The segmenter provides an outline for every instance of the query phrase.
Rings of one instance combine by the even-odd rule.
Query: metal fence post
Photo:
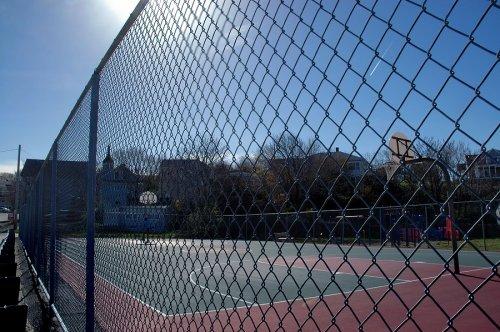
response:
[[[34,213],[36,202],[35,198],[36,194],[35,190],[33,188],[32,196],[31,194],[30,201],[29,221],[30,225],[29,240],[30,253],[32,260],[33,263],[34,261],[34,241],[35,225],[34,221],[35,215]]]
[[[42,268],[42,264],[44,263],[43,251],[44,247],[43,226],[43,174],[42,170],[39,174],[37,188],[37,201],[36,224],[37,231],[36,238],[36,248],[37,256],[36,263],[37,261],[36,267],[37,273],[42,276],[44,272]]]
[[[27,215],[26,217],[27,221],[26,238],[26,242],[25,247],[26,245],[27,249],[32,259],[31,245],[31,243],[32,235],[31,237],[32,227],[32,202],[31,191],[28,200]]]
[[[19,196],[20,186],[20,163],[21,145],[18,145],[17,165],[16,180],[15,202],[14,217],[13,215],[14,225],[14,230],[16,230],[18,226],[19,220],[19,202],[20,194]]]
[[[51,197],[50,228],[50,260],[49,283],[49,300],[50,304],[53,304],[55,299],[55,258],[56,236],[56,218],[57,214],[56,205],[56,191],[57,163],[57,159],[58,145],[56,141],[53,145],[52,152],[51,175],[51,184],[50,193]]]
[[[95,309],[94,304],[95,300],[94,287],[95,258],[94,241],[95,206],[94,202],[96,186],[96,156],[97,134],[98,107],[99,95],[99,74],[96,70],[92,78],[91,93],[91,101],[90,120],[88,162],[87,185],[87,226],[86,249],[86,332],[94,331],[94,313]]]

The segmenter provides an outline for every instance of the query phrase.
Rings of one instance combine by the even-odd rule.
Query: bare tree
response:
[[[112,151],[112,156],[116,167],[117,166],[124,165],[130,170],[138,174],[155,174],[158,172],[160,161],[157,157],[150,155],[142,149],[135,147],[131,147],[124,149],[117,149],[116,151]]]
[[[311,139],[306,142],[296,135],[289,133],[285,133],[281,135],[272,137],[272,141],[261,148],[261,153],[267,160],[280,159],[298,159],[307,157],[320,151],[319,145],[316,141]]]
[[[314,170],[312,166],[313,161],[310,157],[319,152],[320,148],[318,144],[315,140],[304,141],[299,137],[293,134],[287,132],[279,136],[274,136],[271,142],[262,146],[259,153],[256,158],[263,168],[269,169],[266,178],[267,186],[273,194],[273,199],[277,205],[284,204],[290,205],[295,209],[299,208],[314,177],[317,170]]]
[[[456,141],[445,141],[428,137],[420,139],[415,146],[415,152],[418,157],[431,158],[430,162],[420,163],[410,165],[411,172],[405,172],[405,182],[401,182],[408,187],[406,192],[415,192],[418,190],[420,198],[415,196],[414,201],[426,201],[430,200],[441,201],[447,197],[451,183],[446,183],[445,179],[447,176],[439,166],[431,159],[435,159],[445,166],[446,170],[452,181],[456,179],[458,174],[457,169],[458,165],[465,161],[465,156],[471,151],[465,143]],[[423,186],[417,189],[419,185]]]
[[[195,138],[190,145],[184,145],[178,149],[178,154],[184,158],[191,159],[196,159],[206,164],[217,164],[222,163],[225,159],[229,151],[228,147],[224,147],[220,139],[208,134]]]
[[[15,203],[15,175],[11,173],[0,173],[0,204],[4,204],[10,207],[14,207]]]
[[[417,154],[423,157],[428,157],[436,159],[443,163],[448,169],[451,177],[454,178],[457,173],[458,164],[465,163],[466,155],[471,154],[471,149],[465,142],[451,140],[447,142],[446,141],[433,138],[423,138],[416,146]]]
[[[383,167],[386,164],[391,161],[391,151],[390,149],[386,147],[382,147],[378,152],[369,152],[363,155],[364,159],[368,162],[376,169]]]

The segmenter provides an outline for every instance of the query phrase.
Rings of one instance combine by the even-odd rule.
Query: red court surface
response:
[[[322,299],[318,297],[277,302],[272,304],[256,304],[246,307],[168,316],[155,309],[101,277],[96,276],[96,319],[101,329],[107,331],[133,331],[140,330],[162,331],[256,330],[269,331],[284,330],[359,331],[360,324],[365,331],[384,331],[398,329],[402,331],[441,331],[446,329],[449,317],[453,317],[453,328],[466,331],[497,331],[500,318],[500,278],[489,269],[463,266],[461,275],[457,276],[448,272],[442,273],[443,265],[430,263],[412,263],[411,267],[423,280],[416,279],[414,272],[404,271],[393,286],[386,285],[372,288],[361,288],[349,293],[326,295]],[[303,262],[295,261],[292,267],[301,268],[307,267],[316,269],[337,268],[340,273],[364,273],[372,263],[369,259],[349,259],[349,264],[342,264],[342,258],[330,257],[320,261],[305,257]],[[73,288],[76,294],[83,299],[85,286],[85,268],[67,256],[62,254],[58,256],[60,277]],[[395,277],[404,265],[402,261],[377,261],[378,268],[371,267],[366,275]],[[288,258],[272,262],[277,265],[294,261]],[[426,284],[429,291],[426,296]]]

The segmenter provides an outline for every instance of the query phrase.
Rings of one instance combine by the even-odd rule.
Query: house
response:
[[[465,155],[465,163],[460,163],[457,167],[458,172],[462,174],[469,168],[468,177],[477,179],[481,180],[485,180],[500,179],[500,150],[496,149],[491,149],[487,151],[477,154]]]
[[[56,166],[57,176],[56,183],[56,205],[60,216],[73,212],[79,213],[86,209],[86,190],[87,162],[83,161],[78,161],[58,160]],[[30,194],[34,194],[33,190],[37,181],[42,185],[42,196],[47,200],[50,196],[51,173],[52,167],[52,161],[48,160],[45,167],[43,167],[44,160],[34,159],[27,159],[20,174],[22,179],[21,184],[21,204],[27,199]],[[37,178],[43,166],[42,178]]]
[[[343,152],[342,153],[337,146],[334,152],[321,152],[302,157],[293,157],[285,159],[276,159],[270,160],[270,166],[274,173],[279,174],[286,170],[291,171],[294,176],[301,177],[308,176],[304,173],[310,173],[309,176],[314,178],[318,172],[320,177],[331,176],[342,172],[348,177],[353,180],[359,179],[369,167],[369,163],[364,158]]]
[[[102,168],[99,172],[97,178],[98,188],[98,205],[102,211],[103,218],[102,222],[104,227],[111,230],[138,232],[164,232],[167,228],[167,220],[168,208],[164,206],[145,206],[139,204],[139,198],[142,191],[143,177],[133,172],[124,164],[119,165],[115,167],[114,161],[111,155],[111,147],[108,146],[107,153],[102,163]]]
[[[106,210],[111,208],[120,207],[137,204],[140,192],[141,177],[133,172],[124,164],[115,167],[111,153],[110,146],[108,146],[107,154],[102,163],[102,168],[98,174],[97,179],[99,196],[98,200],[101,207]]]
[[[25,203],[32,188],[36,178],[45,160],[35,159],[26,159],[26,160],[20,173],[21,178],[20,191],[20,207]]]
[[[366,171],[369,167],[369,163],[365,158],[351,154],[340,151],[338,147],[336,147],[334,152],[327,152],[319,153],[312,156],[316,158],[325,159],[343,171],[346,175],[352,179],[359,179]]]
[[[103,224],[106,228],[139,232],[158,232],[165,231],[169,226],[169,217],[173,204],[180,202],[184,205],[192,206],[203,200],[203,191],[208,188],[209,182],[208,178],[210,173],[208,165],[196,159],[165,159],[160,162],[159,171],[157,175],[142,176],[134,173],[124,165],[115,166],[109,146],[107,154],[102,163],[102,169],[98,176],[100,206],[103,213]],[[158,198],[158,203],[149,206],[141,205],[138,200],[141,193],[146,190],[154,191]],[[146,182],[152,182],[157,189],[153,190],[145,185]]]

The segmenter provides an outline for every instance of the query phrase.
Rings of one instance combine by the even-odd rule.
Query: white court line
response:
[[[204,315],[216,312],[238,310],[244,308],[248,310],[253,307],[272,306],[283,303],[288,303],[290,306],[296,302],[301,301],[318,300],[319,296],[318,295],[307,297],[301,297],[297,299],[287,299],[279,301],[275,301],[266,303],[253,303],[249,306],[236,306],[230,309],[223,307],[222,308],[193,312],[189,312],[170,314],[166,314],[141,300],[135,296],[96,273],[99,278],[107,283],[111,286],[123,292],[155,312],[166,318],[180,317],[192,315]],[[323,296],[323,301],[327,298],[336,296],[342,294],[344,296],[363,291],[367,292],[371,290],[388,287],[388,284],[366,288],[360,288],[349,291],[333,293]],[[393,284],[394,287],[400,285],[413,283],[422,280],[427,280],[451,276],[453,273],[446,273],[439,276],[434,276],[418,279],[398,282]],[[475,272],[473,271],[491,270],[487,267],[479,268],[463,271],[460,273]],[[82,264],[76,261],[65,254],[60,253],[76,264],[82,266],[80,267],[85,268]]]
[[[113,287],[128,295],[137,301],[154,311],[162,315],[163,316],[167,316],[166,314],[150,305],[133,295],[127,291],[101,276],[97,273],[95,273],[95,276],[104,281]],[[74,263],[80,266],[81,268],[86,269],[86,267],[72,258],[56,249],[57,253],[58,252]]]
[[[353,276],[360,275],[368,277],[382,279],[384,280],[388,280],[388,278],[381,276],[377,276],[375,275],[358,273],[358,274],[350,272],[336,272],[333,274],[338,274],[349,275]],[[273,263],[272,265],[276,265],[282,267],[292,268],[305,269],[309,271],[311,271],[308,266],[288,266],[285,261],[285,264],[281,264]],[[335,271],[320,268],[312,267],[312,271],[317,271],[331,273]],[[269,263],[264,261],[258,260],[258,262],[262,264],[266,264],[272,266]],[[398,279],[394,279],[394,280],[407,281],[411,281],[408,279],[404,279],[396,278]]]
[[[203,245],[200,243],[195,243],[175,241],[170,241],[166,239],[149,239],[150,245],[155,246],[165,246],[173,248],[179,248],[182,252],[189,253],[201,251],[208,253],[212,251],[216,253],[223,251],[230,253],[236,252],[243,253],[252,253],[251,249],[247,250],[247,248],[233,248],[232,243],[230,243],[222,249],[222,245],[217,243],[217,246]],[[133,244],[139,245],[144,243],[144,241],[140,239],[127,239],[127,241]],[[183,247],[193,248],[195,249],[186,249]]]
[[[218,253],[222,251],[221,246],[210,248],[210,246],[201,245],[200,243],[191,244],[187,247],[195,249],[186,249],[182,247],[187,246],[188,242],[184,245],[180,242],[175,242],[165,240],[159,245],[166,245],[173,248],[179,247],[180,251],[188,254],[201,252],[207,254],[211,252]],[[232,249],[224,248],[224,251],[228,251],[229,254],[234,252],[243,253],[253,253],[253,250],[248,250],[248,252],[246,248],[242,248]],[[410,261],[411,264],[423,264],[436,265],[444,267],[444,262],[436,262],[414,261]],[[390,259],[377,259],[377,262],[383,262],[383,261],[404,263],[404,260]],[[369,258],[355,257],[351,257],[347,260],[372,260]],[[333,257],[343,259],[343,256],[325,256],[325,259]],[[431,250],[435,251],[434,249],[426,248],[420,248],[417,250]],[[465,251],[461,251],[460,255],[467,254],[470,252]],[[304,259],[306,261],[313,259],[315,257],[312,257]],[[349,248],[349,246],[342,245],[341,247]],[[442,251],[446,251],[451,252],[450,250],[439,250]],[[452,262],[451,260],[448,264],[451,266]],[[474,267],[472,266],[460,265],[467,267]],[[142,240],[140,240],[133,240],[138,242]],[[405,250],[409,250],[410,249],[402,248]]]
[[[432,262],[416,261],[410,261],[410,264],[421,264],[436,265],[444,267],[445,262],[441,263]],[[405,260],[387,259],[376,259],[376,262],[385,262],[383,261],[392,262],[397,262],[405,264]],[[350,257],[346,260],[367,260],[373,263],[371,259],[370,258],[354,257]],[[343,260],[343,256],[324,256],[323,260],[324,259],[331,258],[339,258]],[[303,258],[305,261],[312,260],[316,257],[308,256],[303,256],[307,258]],[[473,266],[469,266],[460,264],[462,265],[459,266],[471,267],[476,268]],[[451,261],[447,264],[452,267],[452,261]]]
[[[229,294],[223,293],[221,292],[202,285],[192,279],[192,275],[203,270],[204,269],[212,267],[210,266],[205,266],[207,267],[202,267],[194,270],[190,273],[189,278],[190,282],[194,285],[201,288],[203,290],[207,290],[210,292],[220,295],[223,301],[225,297],[229,297],[234,299],[238,301],[242,301],[246,303],[247,304],[251,305],[254,303],[252,302],[247,301],[244,299],[239,297],[235,297]]]
[[[318,300],[319,296],[317,294],[316,296],[304,297],[297,299],[287,299],[279,301],[275,301],[266,303],[254,303],[250,306],[237,306],[229,310],[238,310],[244,308],[249,309],[256,306],[260,307],[263,306],[273,306],[277,304],[286,303],[290,306],[297,301],[301,301]],[[355,293],[363,291],[368,292],[372,290],[387,287],[390,285],[386,284],[384,285],[377,286],[366,288],[361,288],[355,289],[351,291],[332,293],[327,295],[323,297],[323,301],[327,298],[336,296],[341,294],[345,296]],[[194,312],[190,313],[182,313],[167,315],[167,317],[170,317],[186,315],[207,314],[215,312],[219,312],[223,310],[227,310],[227,308],[223,308],[219,309],[215,309],[203,311]],[[433,276],[420,279],[421,280],[426,280],[445,277],[453,275],[450,273],[446,273],[439,276]],[[419,281],[419,279],[412,280],[411,280],[394,283],[394,287],[405,284],[413,283]],[[463,273],[486,270],[489,270],[489,268],[477,268],[475,269],[467,270],[461,272]]]
[[[135,300],[139,302],[147,307],[152,310],[165,317],[170,317],[186,315],[194,315],[200,313],[212,312],[210,311],[205,311],[191,312],[171,314],[166,314],[158,309],[138,298],[129,292],[118,286],[97,273],[95,273],[96,276],[111,286],[128,295]],[[216,291],[195,283],[194,284],[201,288],[205,288],[209,291],[219,294],[224,300],[224,296],[227,296],[237,300],[243,301],[247,304],[250,304],[250,308],[256,303],[246,301],[246,300],[234,297],[233,296]],[[62,254],[59,250],[55,250],[74,263],[85,269],[85,266],[63,253]],[[191,279],[191,274],[197,272],[202,269],[197,269],[198,271],[194,270],[190,275],[190,283],[194,283]],[[220,311],[225,308],[219,309],[214,309],[211,311]],[[234,308],[249,307],[247,306],[238,306]],[[230,309],[233,310],[233,308]]]
[[[440,266],[444,268],[444,263],[440,263],[417,261],[410,261],[410,264],[423,264],[436,265]],[[474,268],[469,270],[463,271],[461,273],[467,272],[471,272],[479,270],[490,269],[489,267],[478,268],[471,266],[461,265],[462,269],[463,267]],[[397,260],[391,259],[377,259],[376,262],[396,262],[401,263],[406,266],[404,261]],[[286,259],[284,264],[275,264],[282,267],[298,268],[303,269],[310,269],[305,266],[290,266],[286,265]],[[418,281],[419,279],[403,279],[397,278],[393,280],[400,280],[401,282],[397,284],[399,284],[407,282]],[[372,262],[371,267],[374,263],[368,258],[352,257],[347,260],[362,260]],[[368,274],[362,274],[365,276],[387,280],[387,278]],[[300,258],[306,262],[314,262],[315,257],[306,258]],[[339,256],[327,256],[323,258],[325,260],[329,258],[338,258],[343,261],[343,257]],[[325,272],[332,272],[327,269],[313,268],[315,270]],[[355,273],[347,272],[336,272],[340,274],[352,275],[356,275]],[[259,258],[258,262],[264,264],[270,265],[268,262],[262,261]],[[430,278],[437,277],[432,275],[431,277],[419,278],[422,280],[426,280]],[[441,276],[446,275],[450,273],[446,273]],[[284,260],[286,256],[282,256]]]

